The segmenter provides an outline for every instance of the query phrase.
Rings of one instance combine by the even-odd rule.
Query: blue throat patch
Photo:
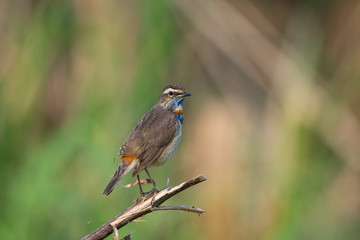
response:
[[[170,104],[169,104],[171,108],[177,108],[179,106],[183,106],[183,104],[184,98],[180,97],[182,98],[175,98],[171,100]],[[183,117],[180,115],[178,115],[176,114],[177,119],[179,120],[182,125],[183,122]]]
[[[176,115],[177,119],[179,120],[182,125],[183,122],[183,117],[179,115]]]

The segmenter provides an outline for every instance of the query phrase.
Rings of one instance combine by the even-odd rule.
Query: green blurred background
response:
[[[178,150],[169,162],[162,167],[150,170],[159,187],[165,187],[168,177],[172,186],[202,173],[208,176],[208,181],[190,189],[171,199],[168,203],[194,205],[207,210],[202,216],[181,212],[155,212],[120,229],[120,237],[134,232],[133,239],[360,239],[360,27],[360,2],[347,0],[270,1],[266,0],[245,1],[187,0],[160,1],[32,0],[1,0],[0,8],[0,239],[79,239],[126,208],[138,195],[138,188],[126,189],[118,188],[106,199],[101,194],[116,168],[118,150],[138,118],[155,103],[163,87],[170,83],[179,83],[194,95],[185,101],[185,117],[182,141]],[[120,182],[126,184],[135,180],[128,176]]]

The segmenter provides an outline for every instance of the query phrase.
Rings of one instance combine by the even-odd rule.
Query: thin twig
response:
[[[113,240],[118,240],[118,231],[114,224],[110,224],[111,228],[112,227],[114,235]]]
[[[82,238],[82,240],[94,240],[103,239],[109,235],[114,231],[112,227],[113,225],[118,229],[146,214],[158,210],[183,210],[200,214],[204,212],[203,210],[194,207],[178,206],[176,209],[175,206],[167,206],[159,207],[163,202],[177,194],[201,182],[205,181],[207,177],[203,175],[198,176],[180,184],[172,188],[166,188],[160,191],[154,196],[150,196],[147,198],[139,198],[137,202],[115,217],[91,233]],[[174,209],[169,209],[171,207]]]
[[[138,185],[138,181],[125,185],[123,185],[117,184],[117,186],[124,188],[128,188]],[[150,184],[151,182],[151,180],[149,179],[140,179],[141,184]]]
[[[201,209],[194,206],[176,205],[169,205],[167,206],[159,206],[153,209],[153,211],[164,210],[178,210],[185,211],[189,212],[198,213],[199,215],[205,212],[205,211]]]

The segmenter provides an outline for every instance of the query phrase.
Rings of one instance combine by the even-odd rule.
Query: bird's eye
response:
[[[171,96],[174,94],[173,91],[170,91],[169,94]]]

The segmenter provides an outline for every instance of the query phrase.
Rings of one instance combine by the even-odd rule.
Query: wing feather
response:
[[[124,156],[129,155],[138,157],[139,163],[133,175],[134,176],[136,175],[160,157],[161,154],[174,137],[177,129],[177,120],[173,113],[166,110],[159,106],[155,106],[147,112],[137,123],[121,148],[119,155]]]

